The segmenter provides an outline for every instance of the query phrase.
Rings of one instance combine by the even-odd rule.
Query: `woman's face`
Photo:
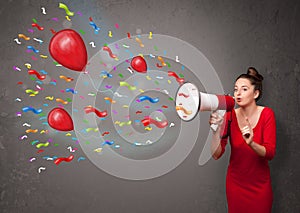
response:
[[[251,84],[250,80],[249,80],[245,78],[240,78],[235,82],[234,93],[235,101],[240,107],[247,106],[255,102],[255,98],[257,98],[259,94],[259,92],[258,90],[254,91],[254,85]]]

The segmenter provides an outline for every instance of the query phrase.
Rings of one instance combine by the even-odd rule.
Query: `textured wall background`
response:
[[[98,1],[63,1],[74,11],[80,11],[88,17],[92,16],[94,20],[112,26],[117,22],[121,27],[119,33],[114,35],[113,41],[126,37],[126,32],[155,33],[169,35],[186,41],[202,51],[212,64],[219,76],[226,91],[232,92],[234,79],[249,66],[255,66],[264,76],[264,94],[260,104],[273,108],[276,114],[278,142],[276,158],[270,163],[274,197],[273,212],[300,212],[300,172],[298,163],[300,159],[299,131],[300,127],[299,114],[300,95],[299,91],[300,71],[299,67],[300,51],[300,2],[272,0],[260,1],[230,1],[212,0],[208,1],[134,0],[100,0]],[[16,84],[20,79],[12,68],[16,63],[22,65],[25,52],[20,54],[20,49],[13,40],[19,33],[25,33],[33,18],[43,20],[40,7],[45,7],[48,13],[63,18],[63,13],[57,7],[59,1],[10,0],[0,2],[1,44],[0,111],[0,212],[152,212],[226,212],[225,181],[226,168],[230,152],[229,145],[225,154],[220,161],[211,160],[201,168],[197,163],[201,147],[197,144],[185,161],[173,171],[161,177],[146,181],[131,181],[115,178],[98,169],[87,160],[79,164],[72,164],[59,168],[49,165],[45,173],[40,174],[36,171],[39,165],[28,163],[28,157],[33,151],[31,145],[27,146],[17,138],[25,132],[18,117],[14,114],[21,109],[15,101],[15,97],[25,97],[24,92]],[[73,27],[85,27],[88,22],[74,19]],[[77,73],[72,73],[75,79]]]

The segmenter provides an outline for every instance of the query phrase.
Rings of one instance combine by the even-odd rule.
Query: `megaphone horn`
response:
[[[176,103],[176,109],[177,113],[182,120],[186,121],[190,121],[195,118],[199,111],[208,111],[223,110],[230,111],[234,108],[235,102],[232,96],[226,95],[220,95],[210,94],[199,92],[197,88],[194,84],[188,82],[181,85],[177,91],[175,103]],[[216,130],[217,126],[213,125],[210,127],[214,130]]]

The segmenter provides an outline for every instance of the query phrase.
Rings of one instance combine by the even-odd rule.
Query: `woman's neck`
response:
[[[256,102],[253,103],[253,104],[243,107],[241,107],[239,108],[240,112],[243,116],[244,117],[248,117],[248,118],[252,116],[257,111],[258,105],[257,107]]]

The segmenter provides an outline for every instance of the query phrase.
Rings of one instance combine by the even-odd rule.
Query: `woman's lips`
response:
[[[236,98],[236,100],[235,98],[236,102],[240,102],[241,100],[241,98]]]

